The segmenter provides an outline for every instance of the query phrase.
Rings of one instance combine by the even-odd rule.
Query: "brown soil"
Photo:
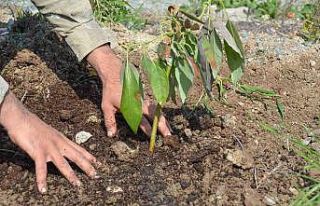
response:
[[[269,100],[261,101],[253,100],[230,91],[227,95],[227,105],[216,101],[207,102],[206,108],[201,102],[198,107],[193,107],[199,98],[202,88],[196,83],[188,103],[182,110],[171,104],[163,111],[170,122],[174,132],[181,140],[181,148],[176,151],[166,146],[157,147],[156,152],[152,157],[148,152],[148,140],[141,132],[137,135],[132,134],[121,117],[118,117],[119,127],[119,134],[117,138],[107,138],[102,122],[103,118],[99,107],[101,90],[98,78],[93,71],[78,63],[64,42],[32,18],[18,24],[14,33],[5,41],[0,43],[0,66],[3,75],[16,95],[23,100],[25,105],[45,121],[71,138],[78,132],[83,130],[92,133],[93,137],[83,145],[103,163],[100,173],[101,179],[91,180],[78,170],[78,174],[85,186],[75,189],[51,166],[48,179],[49,191],[47,195],[41,195],[36,191],[34,167],[32,161],[8,140],[4,131],[1,133],[0,166],[0,205],[104,205],[108,204],[125,205],[261,205],[274,201],[279,205],[287,205],[294,195],[293,188],[303,187],[304,182],[296,176],[301,172],[304,164],[290,149],[288,142],[290,136],[305,138],[307,134],[303,126],[313,129],[319,128],[320,104],[319,90],[320,86],[319,47],[313,46],[304,52],[290,55],[280,58],[271,54],[254,53],[256,46],[251,36],[246,43],[247,54],[256,57],[248,63],[244,82],[274,89],[282,95],[286,111],[285,123],[281,123],[275,103]],[[139,147],[139,151],[132,161],[120,161],[110,148],[118,140],[125,142],[134,149]],[[279,129],[280,133],[272,133],[261,128],[264,123]],[[231,162],[229,156],[243,154],[242,162]],[[99,118],[99,122],[87,122],[88,118],[93,115]],[[310,66],[310,60],[316,61],[316,66]],[[212,108],[214,112],[209,112],[208,108]]]

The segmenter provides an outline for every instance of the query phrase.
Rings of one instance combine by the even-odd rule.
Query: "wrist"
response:
[[[120,72],[122,66],[121,60],[116,56],[112,50],[108,45],[104,45],[104,46],[99,47],[92,51],[86,58],[89,64],[93,66],[97,72],[103,83],[110,81],[115,78],[119,78]]]
[[[19,128],[18,121],[23,121],[28,113],[28,112],[22,104],[14,95],[14,94],[9,91],[4,99],[0,108],[0,124],[6,129],[8,133],[11,133],[16,130],[17,126]]]

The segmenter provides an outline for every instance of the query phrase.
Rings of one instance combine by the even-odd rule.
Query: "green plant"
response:
[[[128,123],[133,132],[137,132],[142,116],[143,90],[138,71],[129,62],[129,53],[138,48],[146,49],[141,61],[141,66],[146,73],[154,95],[157,105],[153,122],[152,132],[150,144],[150,152],[154,153],[154,148],[160,113],[162,108],[169,99],[176,101],[176,91],[179,95],[182,103],[185,103],[188,96],[188,92],[192,85],[195,77],[200,77],[207,95],[212,97],[212,87],[215,83],[218,87],[223,87],[223,83],[232,83],[236,88],[244,70],[244,50],[238,33],[235,27],[231,21],[227,20],[226,23],[213,21],[211,17],[209,8],[205,9],[208,14],[206,19],[201,19],[175,6],[170,6],[168,15],[162,26],[163,33],[159,36],[158,55],[152,58],[145,45],[138,47],[135,45],[128,46],[128,56],[123,74],[123,90],[120,109],[124,117]],[[225,54],[230,71],[230,76],[220,76],[221,66]]]
[[[137,9],[132,8],[129,3],[125,0],[91,0],[94,11],[95,18],[100,22],[103,23],[120,23],[125,25],[129,28],[139,29],[143,28],[146,22],[141,16],[140,14],[141,10],[141,7]]]
[[[316,206],[320,205],[320,179],[316,177],[312,177],[309,175],[301,175],[301,177],[305,179],[307,183],[307,186],[301,190],[291,205],[296,206]],[[308,172],[312,171],[319,174],[320,172],[320,152],[309,146],[304,144],[302,141],[294,138],[292,141],[293,143],[293,147],[295,152],[306,161],[307,165],[305,166],[305,170]],[[319,142],[319,139],[315,140]]]
[[[310,5],[310,6],[307,7],[305,14],[305,21],[302,30],[302,34],[304,38],[308,41],[313,41],[315,42],[320,40],[320,7],[319,3],[320,3],[319,1],[318,3],[314,4],[314,7]]]

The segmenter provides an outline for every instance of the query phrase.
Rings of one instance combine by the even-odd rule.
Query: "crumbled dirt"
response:
[[[0,167],[0,205],[7,205],[170,205],[263,205],[266,199],[272,199],[279,205],[287,205],[293,196],[290,188],[297,188],[303,184],[296,174],[302,172],[304,163],[290,149],[288,138],[292,136],[303,138],[307,136],[304,126],[315,129],[319,127],[320,105],[319,91],[320,85],[320,76],[319,45],[308,46],[303,52],[279,56],[271,52],[260,52],[254,35],[249,35],[245,45],[249,60],[243,81],[249,84],[262,86],[273,89],[281,94],[286,110],[285,123],[281,122],[274,102],[269,100],[261,101],[241,96],[230,90],[227,94],[227,103],[212,101],[205,104],[201,101],[198,107],[194,107],[200,96],[202,89],[196,81],[187,105],[181,109],[171,103],[163,110],[170,123],[175,134],[181,141],[180,149],[174,150],[167,146],[157,147],[154,156],[149,155],[147,138],[140,132],[137,136],[133,134],[120,116],[118,116],[119,134],[117,138],[107,138],[100,107],[101,84],[95,72],[84,64],[78,63],[65,43],[34,18],[28,18],[26,23],[19,23],[13,33],[4,41],[0,43],[0,63],[1,73],[10,84],[12,89],[28,108],[42,119],[72,139],[80,131],[90,132],[94,136],[82,145],[98,158],[104,164],[99,170],[101,178],[97,180],[91,180],[78,170],[78,174],[85,185],[81,188],[73,188],[50,164],[50,173],[48,178],[49,192],[45,195],[41,195],[36,191],[33,163],[27,156],[10,142],[4,131],[1,132]],[[125,142],[132,149],[140,148],[138,153],[128,161],[121,161],[110,147],[117,141]],[[250,165],[244,168],[226,159],[229,151],[244,151],[250,158]],[[270,125],[278,129],[280,133],[268,132],[262,125]],[[310,66],[310,60],[316,61],[316,66]],[[192,135],[186,135],[185,129],[191,130]],[[98,121],[88,121],[94,115]]]

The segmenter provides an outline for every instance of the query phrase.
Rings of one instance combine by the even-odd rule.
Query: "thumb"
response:
[[[108,137],[114,137],[117,131],[117,127],[116,123],[115,114],[117,110],[113,106],[108,104],[109,105],[104,105],[102,109],[104,114],[104,119]]]

